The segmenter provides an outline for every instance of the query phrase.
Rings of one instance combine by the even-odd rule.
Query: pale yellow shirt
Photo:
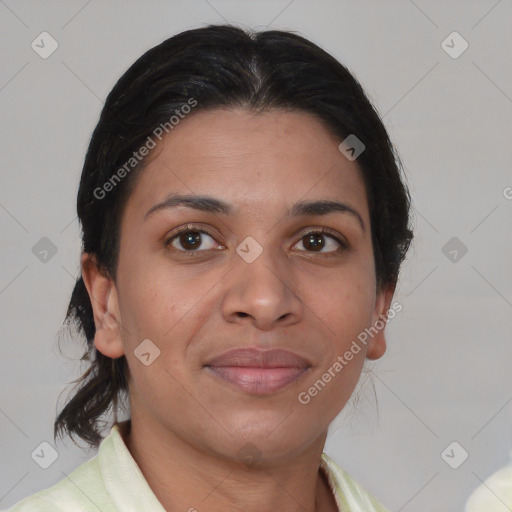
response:
[[[137,464],[125,444],[117,424],[114,424],[108,436],[101,442],[97,454],[52,487],[38,492],[20,501],[5,512],[166,512],[149,486]],[[321,460],[321,467],[325,472],[340,512],[389,512],[368,493],[346,472],[323,452]],[[199,512],[201,508],[198,503],[196,507]],[[195,510],[192,502],[190,509]]]
[[[512,462],[493,474],[485,480],[485,482],[472,492],[466,504],[465,512],[510,512],[512,509]]]

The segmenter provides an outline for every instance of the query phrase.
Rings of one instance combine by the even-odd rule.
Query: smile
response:
[[[205,367],[213,376],[237,387],[247,393],[259,395],[269,395],[282,389],[301,378],[310,369],[310,365],[306,360],[294,353],[283,349],[273,349],[264,351],[257,349],[239,349],[229,351],[211,360]]]

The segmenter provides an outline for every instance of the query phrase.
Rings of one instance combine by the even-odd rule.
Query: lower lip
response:
[[[266,368],[244,367],[207,367],[214,375],[232,384],[249,393],[253,394],[266,395],[271,394],[283,388],[296,381],[307,372],[308,368]]]

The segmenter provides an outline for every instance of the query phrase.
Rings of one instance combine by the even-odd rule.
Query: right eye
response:
[[[217,248],[222,248],[206,230],[202,229],[194,228],[187,225],[179,230],[165,241],[165,246],[170,247],[184,253],[192,254],[190,253],[200,252]],[[211,240],[206,248],[201,248],[205,242],[203,239],[205,235]]]

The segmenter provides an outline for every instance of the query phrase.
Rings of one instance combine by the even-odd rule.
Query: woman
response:
[[[87,151],[76,204],[83,231],[82,272],[72,294],[67,316],[85,336],[90,369],[82,376],[79,389],[55,421],[55,435],[74,434],[99,449],[98,454],[56,485],[21,501],[11,511],[226,511],[380,511],[387,510],[323,452],[328,426],[348,401],[358,381],[365,359],[379,359],[386,350],[384,327],[403,260],[413,235],[408,225],[410,201],[393,148],[379,118],[357,81],[338,61],[308,40],[288,32],[270,31],[250,34],[231,26],[210,26],[177,34],[142,55],[119,80],[108,97]],[[112,409],[115,419],[108,436],[102,440],[99,420]],[[116,414],[123,397],[128,397],[130,419],[119,423]]]

